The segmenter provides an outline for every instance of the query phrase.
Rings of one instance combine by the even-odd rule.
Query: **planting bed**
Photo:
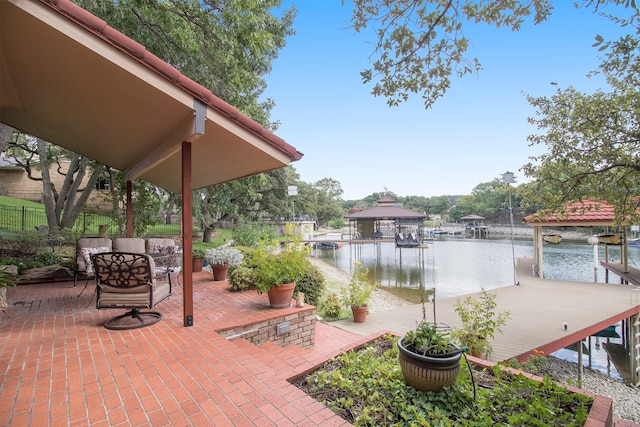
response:
[[[463,360],[460,377],[454,386],[445,388],[441,393],[420,392],[404,384],[398,361],[397,337],[387,335],[357,350],[345,353],[329,361],[313,372],[293,380],[294,384],[354,425],[456,425],[479,426],[493,425],[570,426],[585,426],[588,420],[594,397],[575,392],[559,385],[548,377],[540,381],[496,367],[474,371],[472,380],[467,362]],[[595,425],[607,425],[596,421]]]

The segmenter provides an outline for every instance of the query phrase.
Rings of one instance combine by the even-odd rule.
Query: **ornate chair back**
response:
[[[119,252],[105,252],[92,255],[91,259],[94,267],[97,290],[96,308],[100,309],[105,308],[127,308],[131,311],[106,321],[104,326],[111,329],[128,329],[135,327],[147,326],[160,320],[160,313],[154,312],[141,312],[140,309],[149,309],[170,296],[171,292],[171,282],[155,282],[155,268],[153,258],[146,254]],[[140,323],[127,324],[122,327],[118,325],[126,317],[136,318]],[[152,322],[146,322],[145,318],[152,316]]]

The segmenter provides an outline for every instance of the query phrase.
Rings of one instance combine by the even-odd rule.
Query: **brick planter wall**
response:
[[[243,339],[258,345],[262,344],[268,341],[284,347],[291,344],[295,344],[304,348],[313,348],[315,341],[316,308],[312,306],[307,306],[308,308],[302,309],[295,312],[286,314],[250,324],[216,331],[229,340],[239,339]]]

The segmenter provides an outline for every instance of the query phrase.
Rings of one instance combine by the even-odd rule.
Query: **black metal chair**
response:
[[[121,308],[130,309],[126,313],[114,317],[104,322],[105,328],[121,330],[145,327],[161,321],[161,313],[154,311],[140,311],[144,309],[150,309],[171,295],[171,281],[164,282],[155,280],[155,265],[152,257],[146,254],[119,252],[105,252],[92,255],[91,259],[93,264],[97,288],[96,308],[101,309]]]

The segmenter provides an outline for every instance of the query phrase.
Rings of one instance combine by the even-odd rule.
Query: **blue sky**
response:
[[[526,120],[535,113],[523,95],[550,96],[557,88],[549,84],[556,81],[561,89],[571,86],[588,93],[604,87],[602,79],[585,77],[600,63],[598,51],[592,47],[595,35],[612,36],[620,33],[620,29],[605,19],[585,10],[575,10],[569,1],[559,1],[551,20],[537,26],[528,23],[518,32],[490,27],[483,24],[466,26],[464,33],[472,41],[468,57],[478,57],[484,68],[480,74],[459,79],[454,76],[450,90],[430,109],[426,111],[419,95],[398,107],[388,108],[385,99],[370,95],[372,86],[362,84],[359,72],[368,66],[373,37],[368,34],[358,34],[349,28],[351,5],[342,6],[340,0],[284,0],[285,5],[296,3],[298,15],[294,25],[296,31],[273,64],[265,95],[276,100],[271,119],[281,121],[277,134],[305,154],[303,159],[293,164],[303,182],[313,183],[327,176],[339,181],[344,191],[343,199],[361,199],[373,193],[388,190],[402,196],[431,196],[469,194],[476,185],[493,180],[508,170],[514,172],[520,183],[527,180],[518,170],[531,156],[541,153],[541,148],[529,147],[526,136],[537,131]]]

